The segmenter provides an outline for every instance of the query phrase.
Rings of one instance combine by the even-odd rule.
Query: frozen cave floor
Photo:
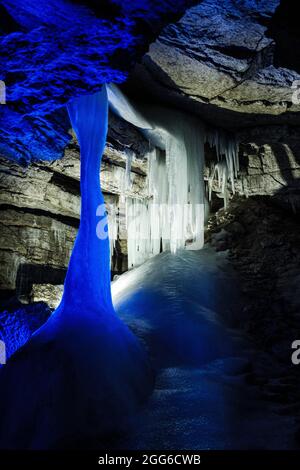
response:
[[[124,342],[112,341],[101,318],[97,320],[101,334],[95,333],[95,324],[69,328],[73,323],[72,311],[68,328],[63,328],[65,337],[53,342],[47,337],[45,354],[41,358],[41,347],[34,353],[35,345],[29,338],[49,317],[50,311],[45,304],[39,303],[0,314],[0,337],[9,345],[8,354],[17,353],[11,367],[3,366],[0,391],[2,411],[1,423],[4,433],[0,439],[1,448],[53,448],[53,439],[59,438],[60,447],[110,449],[189,450],[216,449],[283,449],[298,448],[299,416],[298,404],[285,398],[285,389],[291,387],[291,375],[266,352],[261,351],[241,333],[244,301],[241,297],[239,283],[225,252],[216,252],[209,246],[200,251],[181,250],[175,255],[163,253],[151,259],[141,266],[122,275],[112,285],[113,300],[117,314],[130,328],[146,347],[156,374],[155,392],[137,415],[136,410],[122,423],[121,414],[136,401],[123,384],[132,383],[134,394],[141,396],[150,392],[151,386],[144,381],[149,361],[143,362],[139,347],[126,327],[120,330],[129,340]],[[58,344],[77,345],[66,364],[57,348]],[[67,413],[71,417],[72,435],[57,422]],[[84,336],[91,339],[84,344],[85,355],[82,361],[82,327],[89,329]],[[57,416],[52,412],[64,392],[66,398]],[[45,397],[50,383],[54,393],[50,401]],[[131,357],[129,370],[126,364],[127,352]],[[83,424],[88,426],[81,441]],[[18,406],[6,406],[13,399]],[[67,342],[79,333],[77,341]],[[90,355],[91,347],[100,353]],[[108,394],[102,392],[104,383]],[[50,374],[47,361],[52,364]],[[78,384],[78,373],[83,371]],[[49,436],[49,426],[54,432]],[[98,373],[90,374],[91,368]],[[78,393],[74,396],[74,386]]]
[[[226,253],[217,253],[208,247],[200,251],[182,250],[175,255],[164,253],[153,258],[140,267],[124,274],[113,283],[113,297],[116,310],[123,320],[146,345],[157,373],[155,391],[143,412],[139,416],[132,431],[113,445],[117,448],[159,450],[182,449],[286,449],[297,447],[294,440],[295,424],[293,413],[285,403],[279,403],[262,395],[261,378],[256,376],[256,370],[275,366],[267,354],[256,351],[255,347],[233,328],[228,327],[241,312],[238,282],[226,259]],[[283,372],[279,367],[273,374],[278,377],[280,387],[280,377]]]

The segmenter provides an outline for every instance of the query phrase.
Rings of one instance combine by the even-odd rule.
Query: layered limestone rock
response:
[[[255,196],[271,196],[282,205],[290,209],[296,210],[300,205],[300,127],[294,126],[263,126],[250,128],[239,131],[236,135],[239,142],[239,158],[240,168],[237,177],[234,182],[234,186],[235,194],[246,197]],[[206,148],[206,160],[205,177],[208,182],[211,174],[210,165],[210,161],[216,161],[217,158],[213,149]],[[211,185],[214,194],[221,196],[222,191],[216,178]],[[227,185],[228,196],[232,197],[233,193],[231,184]]]
[[[249,125],[284,123],[292,122],[299,125],[300,121],[299,113],[300,107],[292,102],[292,83],[300,77],[294,70],[276,66],[274,58],[275,42],[268,34],[268,27],[280,0],[270,0],[263,2],[247,2],[205,0],[196,6],[189,9],[179,21],[166,27],[144,57],[141,64],[137,64],[135,71],[132,75],[132,90],[137,91],[140,84],[140,94],[144,96],[145,90],[166,103],[176,105],[197,113],[207,120],[222,127],[233,128]]]
[[[30,299],[33,284],[47,284],[58,285],[62,284],[79,224],[80,202],[80,171],[79,148],[74,138],[66,148],[64,158],[51,162],[36,162],[24,167],[3,157],[0,160],[0,208],[1,212],[0,253],[1,272],[0,277],[0,290],[9,294],[15,292],[24,302]],[[116,244],[112,262],[112,274],[119,273],[127,270],[127,248],[124,206],[119,200],[124,193],[132,197],[145,197],[147,189],[146,180],[147,155],[148,144],[134,128],[112,116],[110,123],[109,136],[102,164],[101,181],[107,206],[109,221],[113,211],[118,207],[120,223],[120,239]],[[126,187],[126,162],[128,151],[133,155],[130,175],[131,185]],[[44,290],[42,295],[37,295],[38,300],[47,300],[47,295]]]
[[[79,150],[75,140],[66,148],[64,158],[51,163],[39,162],[25,168],[1,158],[0,173],[0,199],[2,219],[0,258],[2,263],[1,280],[1,289],[9,291],[17,290],[21,295],[29,295],[33,284],[53,283],[62,284],[79,222],[80,198],[79,175]],[[294,210],[300,205],[300,165],[299,161],[300,149],[299,128],[287,126],[270,126],[245,129],[237,134],[240,145],[240,171],[235,183],[236,194],[243,196],[273,196],[281,203]],[[112,270],[113,274],[125,271],[127,267],[127,236],[125,220],[125,208],[119,199],[125,190],[127,152],[131,151],[134,156],[131,169],[131,186],[126,189],[126,194],[134,198],[142,198],[147,196],[147,156],[148,144],[135,129],[112,115],[109,141],[106,148],[102,166],[102,186],[106,194],[106,199],[110,218],[110,207],[119,207],[120,239],[117,243],[112,261]],[[212,150],[207,148],[205,176],[208,180]],[[216,181],[213,185],[213,190],[217,195],[220,191]],[[27,275],[32,281],[23,281]],[[38,294],[37,299],[43,300]]]
[[[279,0],[269,0],[265,2],[204,0],[188,10],[180,20],[165,27],[134,70],[124,90],[142,102],[155,102],[182,109],[190,114],[195,113],[205,122],[215,127],[228,129],[236,134],[239,145],[240,171],[235,182],[235,194],[242,196],[271,196],[286,207],[296,210],[300,205],[300,105],[292,102],[292,83],[300,78],[291,60],[288,65],[276,59],[278,45],[273,23],[279,21],[281,38],[291,39],[288,27],[280,18]],[[34,162],[28,167],[22,167],[6,159],[9,153],[0,160],[0,199],[2,218],[0,261],[3,265],[0,289],[25,291],[28,296],[33,284],[61,284],[79,222],[80,193],[79,176],[79,149],[74,137],[65,148],[66,142],[70,140],[68,120],[64,111],[52,103],[46,120],[36,117],[34,123],[35,135],[31,135],[32,119],[22,130],[26,131],[28,141],[15,136],[19,146],[11,148],[21,154],[31,145],[30,155],[22,155],[21,163],[34,157],[41,146],[45,150],[38,156],[42,159],[59,155],[59,150],[65,147],[63,158],[50,162]],[[147,159],[149,144],[135,128],[111,113],[108,141],[102,163],[101,182],[107,203],[120,207],[121,238],[116,245],[112,265],[113,274],[127,270],[126,260],[127,246],[124,206],[120,203],[120,195],[125,194],[134,198],[147,197]],[[217,160],[214,150],[206,146],[206,159],[205,178],[209,179],[212,164]],[[128,156],[133,157],[130,176],[131,185],[126,187],[126,163]],[[212,191],[220,197],[220,189],[216,180],[212,185]],[[31,278],[31,285],[24,285],[26,275]],[[12,127],[18,132],[18,123],[14,118]],[[95,76],[89,84],[94,90]],[[9,132],[3,136],[5,141],[10,139]],[[86,72],[92,63],[81,64],[79,68],[86,64]],[[20,76],[16,81],[26,84]],[[68,82],[66,73],[61,79]],[[227,190],[232,193],[230,183]],[[40,92],[36,90],[35,99]],[[196,2],[184,2],[188,5]],[[33,142],[39,142],[35,148]]]
[[[10,291],[16,291],[21,295],[30,293],[30,282],[42,282],[48,281],[54,284],[63,282],[65,270],[67,266],[77,231],[77,229],[65,223],[60,222],[49,215],[38,215],[24,210],[20,211],[2,208],[1,213],[0,249],[1,271],[0,280],[1,290]]]
[[[240,145],[240,155],[241,169],[239,177],[236,183],[236,190],[238,194],[248,196],[254,196],[258,195],[269,196],[273,196],[282,203],[289,204],[295,209],[300,206],[300,127],[276,126],[264,128],[254,128],[240,132],[239,137],[242,143]]]

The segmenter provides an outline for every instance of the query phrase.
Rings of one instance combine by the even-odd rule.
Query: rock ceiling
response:
[[[101,3],[101,12],[97,2],[76,0],[70,3],[63,0],[48,2],[32,0],[21,5],[15,0],[4,0],[1,7],[0,40],[1,53],[0,76],[6,82],[8,102],[0,108],[1,120],[0,153],[25,163],[33,159],[53,160],[62,156],[64,147],[70,139],[68,132],[69,124],[63,104],[72,96],[97,90],[103,81],[124,81],[135,62],[136,64],[124,89],[145,101],[153,98],[166,105],[176,106],[199,115],[208,123],[233,130],[249,126],[290,124],[294,126],[300,125],[300,106],[292,102],[293,82],[300,79],[297,64],[283,52],[295,48],[297,34],[278,7],[280,0],[254,1],[216,0],[164,2],[107,0]],[[282,1],[281,10],[286,2]]]
[[[300,124],[300,106],[292,103],[293,82],[300,79],[300,75],[294,70],[276,65],[276,43],[270,35],[269,30],[276,8],[279,4],[279,0],[271,0],[262,2],[225,0],[205,0],[188,10],[182,18],[175,24],[168,25],[153,44],[143,58],[141,64],[137,64],[127,88],[140,92],[139,100],[144,94],[152,95],[164,102],[196,112],[206,120],[223,127],[233,128],[246,126],[287,123]],[[285,40],[289,39],[287,30]]]

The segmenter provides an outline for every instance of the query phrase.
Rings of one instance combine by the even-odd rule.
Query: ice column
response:
[[[107,232],[107,216],[99,180],[101,157],[105,146],[108,121],[108,105],[106,89],[104,85],[101,91],[94,95],[87,95],[72,100],[68,105],[68,110],[71,122],[78,139],[81,151],[81,173],[80,177],[81,191],[81,213],[80,226],[71,257],[64,286],[64,293],[61,306],[65,304],[70,305],[76,303],[78,307],[82,305],[86,311],[89,307],[93,308],[98,305],[107,310],[113,310],[111,297],[110,282],[110,257],[109,238]]]

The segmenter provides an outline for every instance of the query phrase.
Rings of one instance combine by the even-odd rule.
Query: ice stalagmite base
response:
[[[104,203],[99,181],[100,160],[105,143],[107,127],[107,98],[105,86],[102,91],[94,95],[75,99],[68,107],[71,120],[81,146],[81,220],[65,283],[64,295],[61,304],[42,328],[38,330],[28,343],[13,356],[0,373],[0,447],[5,448],[42,448],[101,447],[101,440],[128,425],[128,419],[152,389],[152,375],[144,352],[137,339],[115,314],[111,301],[109,259],[109,237],[98,238],[96,228],[99,222],[105,224],[105,215],[99,216],[98,206]]]

